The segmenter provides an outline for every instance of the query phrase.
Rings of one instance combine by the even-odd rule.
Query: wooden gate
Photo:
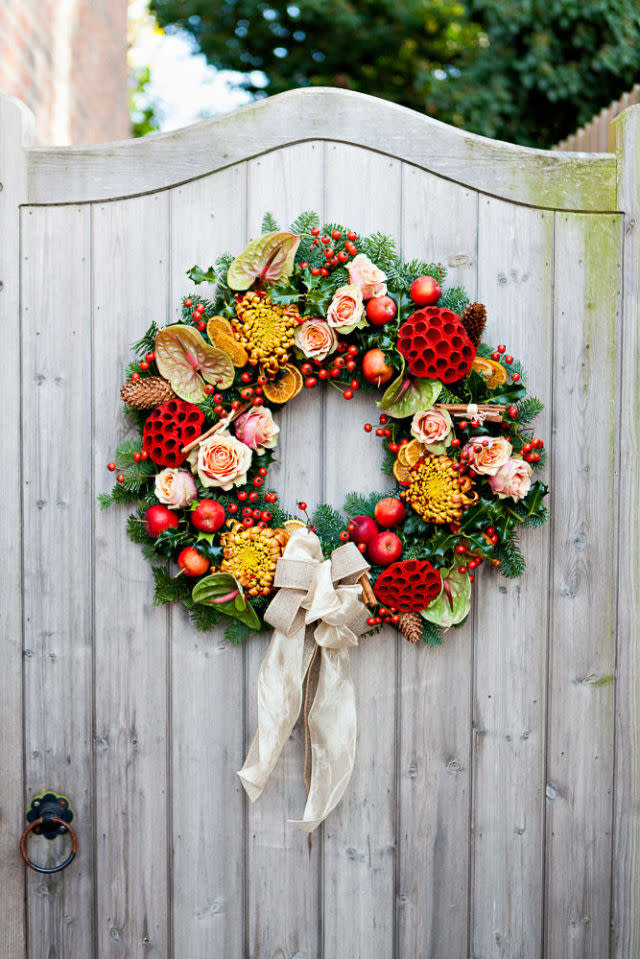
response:
[[[640,107],[630,109],[614,122],[615,154],[591,156],[530,150],[479,138],[385,102],[347,92],[298,90],[175,133],[95,148],[30,148],[30,119],[16,101],[0,99],[0,308],[2,319],[3,478],[0,498],[2,651],[0,900],[2,953],[8,959],[101,959],[150,956],[184,959],[634,959],[640,956],[638,763],[639,658],[638,311]],[[345,801],[311,838],[287,823],[303,808],[300,733],[297,729],[261,801],[249,806],[236,776],[255,724],[255,683],[266,639],[229,649],[219,634],[196,635],[179,611],[152,608],[149,569],[125,535],[123,510],[97,511],[96,495],[110,484],[105,465],[125,429],[118,392],[129,345],[152,320],[173,317],[190,266],[242,248],[269,209],[284,223],[308,207],[360,230],[393,232],[406,255],[437,259],[489,309],[488,339],[527,359],[531,388],[548,402],[541,433],[549,441],[552,525],[527,539],[528,572],[517,584],[487,572],[479,576],[472,620],[437,650],[417,649],[385,632],[352,654],[360,729],[355,772]],[[364,396],[347,408],[313,395],[284,411],[279,485],[285,504],[340,500],[347,489],[383,486],[375,446],[361,429],[373,412]],[[50,879],[25,871],[17,851],[29,797],[48,786],[69,795],[76,811],[80,853],[71,867]]]

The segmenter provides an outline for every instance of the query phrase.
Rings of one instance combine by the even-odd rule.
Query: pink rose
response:
[[[325,320],[318,318],[312,318],[305,321],[296,328],[294,336],[296,345],[302,352],[306,358],[315,358],[322,360],[335,351],[337,344],[337,335]]]
[[[364,310],[362,293],[359,287],[355,285],[345,285],[336,290],[327,312],[327,320],[329,325],[343,334],[348,334],[356,328],[362,319]]]
[[[370,260],[366,254],[361,253],[356,255],[348,266],[350,283],[359,287],[365,300],[387,294],[386,274]]]
[[[250,448],[235,437],[225,431],[221,431],[205,440],[189,454],[189,461],[193,472],[197,472],[201,483],[206,487],[219,487],[226,491],[236,485],[242,485],[246,482],[247,474],[252,462],[252,453]]]
[[[155,476],[155,494],[157,499],[171,509],[178,509],[186,507],[197,495],[197,490],[193,477],[185,470],[170,468],[165,468]]]
[[[491,476],[495,476],[500,468],[508,461],[513,451],[511,443],[505,437],[476,437],[466,444],[463,451],[467,453],[469,465],[478,473]]]
[[[411,432],[413,436],[427,447],[437,444],[445,444],[452,430],[452,421],[448,410],[431,409],[426,411],[420,411],[414,414],[411,425]]]
[[[497,473],[489,478],[489,483],[493,492],[500,498],[511,497],[515,502],[524,498],[530,490],[533,470],[529,464],[519,457],[512,457],[500,468]]]
[[[235,426],[236,437],[259,455],[264,455],[265,449],[273,449],[277,445],[280,428],[275,422],[270,409],[263,407],[254,407],[237,418]]]

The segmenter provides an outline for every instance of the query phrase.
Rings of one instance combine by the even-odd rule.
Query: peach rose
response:
[[[478,473],[491,476],[495,476],[499,470],[509,459],[513,451],[511,443],[505,437],[476,437],[466,444],[463,451],[467,452],[469,465]]]
[[[533,470],[529,464],[519,457],[513,457],[502,466],[495,475],[489,476],[489,483],[493,492],[500,498],[511,497],[515,502],[524,498],[530,490]]]
[[[359,287],[355,285],[345,285],[336,290],[327,312],[327,320],[329,325],[343,334],[347,334],[351,332],[358,326],[362,319],[364,310],[362,293]]]
[[[272,449],[276,447],[280,430],[279,426],[275,423],[271,410],[264,407],[254,407],[237,418],[235,426],[236,437],[243,443],[259,455],[264,455],[265,449]]]
[[[197,496],[197,490],[193,477],[185,470],[170,468],[166,468],[155,476],[155,495],[160,502],[172,509],[178,509],[186,507]]]
[[[370,260],[366,254],[361,253],[356,255],[348,266],[350,283],[359,287],[365,300],[387,294],[386,274]]]
[[[449,412],[445,410],[430,409],[426,411],[420,411],[414,414],[411,425],[411,434],[428,448],[434,445],[445,446],[452,429],[452,421]]]
[[[296,345],[307,358],[314,358],[322,360],[335,351],[337,344],[337,335],[325,320],[318,318],[312,318],[305,321],[296,328],[294,336]]]
[[[193,472],[197,472],[201,483],[206,487],[218,487],[228,491],[235,485],[242,485],[246,482],[247,474],[252,462],[252,453],[250,448],[235,437],[225,431],[221,431],[205,440],[189,454],[189,461]]]

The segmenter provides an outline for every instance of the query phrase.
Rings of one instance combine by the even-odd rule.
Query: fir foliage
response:
[[[390,285],[400,293],[408,296],[412,282],[418,276],[427,275],[432,277],[442,284],[446,277],[447,271],[443,264],[430,263],[417,259],[405,262],[396,256],[393,262],[387,265],[386,272]]]
[[[154,595],[153,602],[155,606],[165,605],[177,601],[190,601],[192,587],[187,578],[183,575],[172,577],[166,566],[152,566],[154,581]]]
[[[523,555],[520,549],[517,533],[513,530],[508,537],[498,544],[495,550],[494,555],[496,559],[500,560],[501,564],[500,570],[501,574],[508,578],[517,578],[522,575],[526,567],[526,563]]]
[[[364,515],[373,516],[375,507],[380,500],[387,497],[395,495],[396,490],[386,492],[372,492],[367,494],[363,494],[356,492],[350,492],[346,495],[344,503],[344,511],[347,516],[351,518],[358,515]]]
[[[518,415],[518,423],[522,426],[530,423],[544,410],[544,405],[541,400],[534,396],[529,396],[517,403]]]
[[[261,225],[261,231],[263,234],[271,232],[279,231],[281,229],[272,212],[266,212],[263,217]]]
[[[423,618],[422,621],[422,637],[423,643],[432,647],[437,647],[443,644],[442,631],[434,624]]]
[[[289,228],[290,232],[297,235],[309,234],[311,229],[320,227],[320,219],[316,211],[309,210],[298,215]]]
[[[451,310],[460,316],[463,313],[469,302],[468,296],[463,288],[458,286],[445,289],[437,305],[440,308],[445,308]]]
[[[312,517],[312,523],[314,528],[322,543],[323,553],[324,557],[328,558],[331,554],[341,543],[339,536],[340,532],[344,530],[346,526],[346,521],[340,512],[327,504],[321,504],[316,509]]]
[[[132,344],[132,351],[140,358],[144,357],[144,353],[151,352],[155,349],[155,339],[159,329],[157,324],[154,320],[142,337],[137,341]]]

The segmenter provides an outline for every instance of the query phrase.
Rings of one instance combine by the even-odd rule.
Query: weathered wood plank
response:
[[[4,241],[0,245],[0,325],[4,332],[3,373],[0,383],[0,404],[5,413],[2,452],[3,462],[14,467],[7,470],[0,505],[0,548],[3,556],[13,558],[5,566],[0,582],[0,634],[2,638],[2,691],[0,697],[0,767],[3,772],[3,798],[0,813],[0,887],[3,892],[0,902],[0,927],[3,931],[3,942],[8,954],[18,959],[25,956],[25,882],[24,867],[16,855],[20,833],[24,823],[22,698],[22,530],[21,497],[22,480],[20,475],[21,439],[17,399],[21,393],[20,346],[20,223],[19,206],[26,198],[26,150],[33,140],[33,116],[16,100],[0,96],[0,231]]]
[[[399,759],[398,803],[399,829],[397,911],[398,941],[397,955],[423,959],[465,959],[468,955],[468,892],[471,758],[471,690],[473,651],[473,634],[471,617],[464,627],[449,632],[441,649],[429,649],[398,640],[400,656],[398,745]],[[447,285],[463,285],[472,299],[476,295],[478,194],[406,165],[403,170],[403,251],[406,259],[417,257],[444,263],[448,271]]]
[[[92,147],[36,148],[29,152],[29,201],[35,204],[108,199],[153,191],[189,180],[277,148],[305,140],[328,140],[365,147],[405,161],[475,189],[520,203],[560,209],[598,211],[616,209],[615,158],[609,155],[588,156],[531,149],[476,136],[390,102],[350,91],[315,87],[290,91],[252,104],[234,112],[177,131]]]
[[[638,225],[640,218],[640,107],[634,106],[612,122],[612,133],[619,166],[619,207],[624,210],[623,323],[620,340],[621,377],[619,403],[620,411],[619,443],[620,449],[619,475],[618,580],[618,602],[616,690],[616,744],[612,924],[613,930],[613,958],[618,959],[640,955],[640,904],[638,900],[640,881],[640,745],[640,576],[638,570],[640,551],[640,411],[638,407],[638,384],[640,380],[640,293],[638,275],[640,248]]]
[[[48,787],[68,795],[76,814],[79,854],[69,870],[47,877],[29,871],[27,886],[28,941],[30,956],[57,956],[66,959],[92,955],[93,940],[92,605],[92,534],[90,518],[93,510],[91,392],[90,258],[90,208],[70,206],[52,209],[24,209],[22,215],[22,424],[24,645],[25,800]],[[53,864],[62,851],[58,840],[47,850],[37,850]]]
[[[394,926],[396,821],[396,733],[397,631],[385,629],[375,636],[365,637],[350,656],[356,695],[359,734],[355,767],[345,798],[324,824],[325,837],[323,869],[324,893],[324,956],[361,957],[393,955],[395,933]],[[326,144],[326,217],[362,234],[381,229],[401,239],[401,163],[349,145]],[[325,499],[340,508],[346,492],[389,488],[390,482],[380,471],[382,449],[374,435],[363,432],[362,423],[377,419],[373,398],[358,394],[348,403],[332,389],[327,396],[325,459]]]
[[[621,218],[614,216],[592,217],[562,213],[556,216],[555,247],[554,449],[552,468],[553,500],[550,675],[548,697],[546,935],[546,954],[571,959],[598,959],[609,954],[613,761],[615,627],[616,601],[615,472],[616,326],[620,312],[614,264],[620,260]]]
[[[474,714],[471,955],[490,959],[537,959],[541,954],[543,894],[545,727],[548,604],[549,526],[520,536],[528,567],[522,580],[507,580],[489,567],[480,573],[474,592],[476,619]],[[478,295],[489,311],[484,340],[495,347],[500,342],[526,365],[528,390],[542,398],[548,409],[536,420],[533,435],[543,437],[552,456],[550,429],[552,393],[551,360],[553,346],[554,214],[519,207],[481,196],[479,210]]]
[[[314,959],[319,953],[318,939],[320,924],[319,872],[321,831],[308,835],[289,822],[302,817],[306,796],[303,779],[304,757],[303,727],[298,722],[261,798],[247,809],[247,922],[248,954],[256,959],[270,959],[281,956]],[[309,207],[323,213],[323,145],[310,142],[275,152],[248,163],[248,235],[259,235],[263,213],[273,212],[281,227],[288,227],[296,215]],[[279,491],[283,506],[295,515],[297,501],[306,500],[310,508],[321,500],[322,408],[321,393],[304,390],[277,418],[281,428],[276,464],[270,469],[267,482]],[[246,648],[247,680],[247,749],[253,736],[257,719],[256,704],[257,676],[269,637],[251,638]]]
[[[172,904],[175,956],[223,956],[227,959],[244,959],[244,794],[235,772],[242,765],[244,745],[244,690],[243,651],[226,643],[221,630],[206,635],[195,631],[182,607],[172,608],[171,661],[172,685],[172,799],[173,867]],[[171,268],[170,317],[174,319],[182,296],[194,289],[184,272],[195,263],[208,267],[225,250],[239,251],[244,247],[246,167],[239,165],[171,191]],[[206,296],[207,286],[195,288]]]
[[[169,795],[167,753],[167,611],[152,606],[152,572],[125,533],[125,509],[113,508],[95,515],[96,600],[95,605],[96,676],[95,681],[97,883],[97,952],[102,957],[166,957],[169,948],[168,825]],[[108,489],[113,477],[104,470],[118,442],[128,434],[119,393],[132,343],[154,317],[165,317],[168,291],[168,194],[93,207],[93,268],[94,455],[96,491]]]

